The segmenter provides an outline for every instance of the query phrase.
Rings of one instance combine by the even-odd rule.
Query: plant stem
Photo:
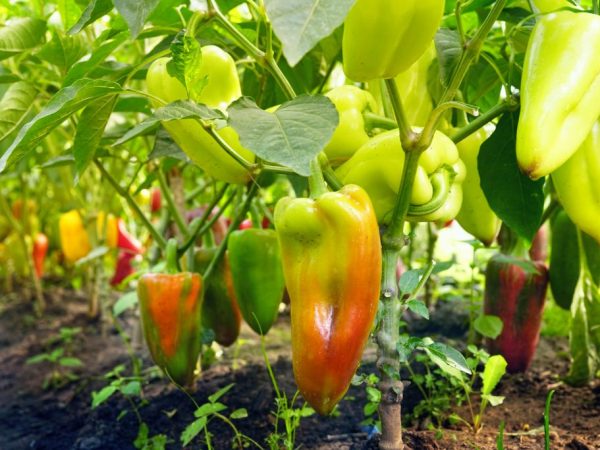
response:
[[[189,234],[189,230],[179,210],[176,205],[170,189],[167,183],[164,173],[158,165],[156,172],[162,194],[166,201],[169,210],[174,219],[176,224],[182,235],[187,237]]]
[[[147,229],[161,249],[165,249],[167,243],[163,236],[157,230],[152,224],[132,197],[129,192],[122,188],[119,184],[106,169],[98,158],[94,158],[94,163],[98,168],[102,174],[102,176],[108,180],[118,194],[126,200],[129,205],[140,218],[143,224]]]
[[[519,106],[519,99],[515,96],[511,96],[495,106],[485,113],[479,116],[469,123],[455,132],[450,138],[452,139],[454,143],[458,143],[481,128],[485,125],[506,112],[515,111]]]
[[[385,117],[379,115],[374,113],[368,112],[362,114],[365,120],[365,128],[369,130],[376,128],[387,130],[395,129],[398,126],[396,121],[392,119]]]

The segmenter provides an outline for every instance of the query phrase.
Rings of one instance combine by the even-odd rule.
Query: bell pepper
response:
[[[600,115],[600,16],[589,13],[577,13],[565,10],[541,16],[532,32],[525,58],[521,86],[521,112],[518,125],[516,148],[518,161],[522,170],[534,179],[548,175],[566,162],[583,143]]]
[[[250,180],[251,174],[221,147],[199,123],[191,118],[182,120],[166,121],[162,124],[173,139],[192,161],[212,177],[229,183],[244,184]],[[225,110],[229,104],[241,96],[240,84],[235,63],[232,57],[216,46],[204,46],[202,50],[202,62],[198,72],[207,77],[207,83],[196,101],[210,107]],[[170,75],[167,69],[169,58],[160,58],[153,62],[149,68],[146,79],[147,89],[149,93],[169,103],[179,100],[186,100],[188,96],[185,86],[175,77]],[[239,137],[230,126],[218,130],[219,135],[241,156],[250,162],[254,162],[254,155],[240,144]],[[157,102],[153,102],[154,107],[163,106]]]
[[[540,13],[546,13],[555,11],[559,9],[566,8],[573,8],[575,7],[572,3],[567,0],[531,0],[532,11],[537,14]]]
[[[282,301],[285,284],[280,251],[276,232],[272,230],[251,228],[230,233],[227,244],[232,278],[236,296],[242,315],[247,324],[258,334],[266,335],[277,317],[279,305]]]
[[[432,43],[424,54],[407,70],[401,73],[395,77],[395,81],[408,121],[411,125],[421,127],[425,125],[433,109],[433,100],[429,92],[428,83],[428,76],[429,68],[436,57],[436,52],[435,47]],[[368,90],[373,94],[378,106],[377,113],[384,116],[386,111],[393,111],[391,104],[384,106],[385,103],[390,103],[387,97],[382,91],[384,85],[382,80],[377,80],[368,84]]]
[[[345,21],[342,44],[344,71],[347,77],[355,81],[368,81],[380,78],[393,78],[410,67],[429,47],[440,24],[444,10],[444,0],[356,0]]]
[[[229,224],[227,219],[221,214],[217,220],[213,224],[211,228],[212,234],[213,239],[214,237],[214,244],[219,244],[224,238],[227,233]],[[186,213],[186,220],[190,223],[197,218],[201,218],[204,214],[206,210],[206,206],[201,206]],[[218,214],[219,212],[218,208],[215,207],[208,216],[209,220],[213,218],[214,214]],[[203,242],[200,239],[198,243],[199,245]]]
[[[409,219],[419,221],[440,221],[445,222],[454,218],[459,211],[462,200],[462,184],[466,171],[455,144],[439,130],[434,136],[431,146],[421,154],[411,197],[412,215]],[[364,145],[345,163],[336,170],[337,177],[345,184],[357,184],[367,191],[370,197],[379,222],[386,224],[394,208],[404,163],[404,152],[401,147],[398,129],[382,133],[372,138]],[[433,205],[429,212],[426,205]],[[421,129],[413,128],[416,132]]]
[[[529,256],[532,261],[540,261],[545,262],[548,257],[548,243],[549,238],[548,233],[548,226],[544,223],[538,230],[535,235],[530,248],[528,252]]]
[[[375,100],[370,93],[355,86],[345,85],[333,89],[325,94],[334,104],[339,114],[339,123],[330,141],[326,146],[324,150],[332,166],[336,166],[349,159],[356,150],[368,141],[369,136],[365,128],[365,121],[362,114],[368,110],[375,110],[376,106]]]
[[[378,304],[382,264],[379,231],[372,205],[366,192],[358,186],[347,185],[337,192],[324,194],[315,199],[295,199],[288,197],[281,199],[275,207],[274,220],[282,255],[284,276],[291,303],[292,361],[295,380],[304,398],[319,414],[329,414],[344,395],[359,364],[362,352],[372,327]]]
[[[15,219],[23,224],[24,230],[28,235],[33,235],[39,230],[39,220],[37,216],[37,205],[35,201],[31,199],[27,200],[25,209],[22,199],[16,199],[11,206],[11,212]],[[23,215],[24,209],[27,216],[25,222],[23,219]]]
[[[177,384],[184,387],[191,386],[194,380],[194,373],[201,348],[201,341],[202,279],[198,273],[183,272],[181,273],[146,273],[139,279],[137,290],[145,339],[154,362]],[[171,244],[169,253],[176,252],[176,243],[174,251]],[[167,256],[171,261],[175,256]],[[173,272],[173,268],[169,267],[169,272]]]
[[[551,250],[549,268],[550,287],[555,302],[564,309],[569,310],[572,303],[581,272],[580,255],[576,226],[570,219],[564,210],[560,210],[551,220]],[[588,235],[581,233],[582,245],[586,255],[586,259],[593,281],[600,286],[600,245]]]
[[[160,189],[155,187],[151,191],[150,207],[152,215],[153,214],[155,214],[159,212],[161,208],[162,204],[162,195]]]
[[[502,249],[506,254],[496,254],[489,260],[485,275],[484,310],[485,314],[499,316],[504,324],[501,334],[495,339],[489,340],[488,345],[490,353],[503,355],[508,364],[508,371],[512,373],[526,371],[532,361],[539,339],[543,311],[548,283],[548,271],[544,263],[539,261],[532,262],[527,259],[527,251],[520,240],[514,249]],[[523,268],[529,264],[529,269]]]
[[[59,229],[62,251],[67,261],[73,263],[84,257],[90,252],[91,248],[88,234],[78,210],[71,210],[71,211],[61,214],[59,218]]]
[[[120,250],[118,255],[114,274],[110,281],[110,286],[117,286],[134,273],[135,273],[132,263],[135,259],[137,255],[128,251],[124,251]]]
[[[48,248],[49,244],[48,238],[45,234],[41,233],[37,233],[34,239],[33,244],[33,248],[32,253],[35,271],[38,278],[42,278],[44,271],[44,263]]]
[[[562,166],[552,173],[552,180],[560,201],[566,212],[579,229],[593,237],[600,244],[600,121],[597,121],[588,136],[576,153]]]
[[[456,219],[463,229],[474,236],[488,246],[492,244],[498,234],[501,222],[491,208],[480,185],[480,178],[478,168],[478,156],[481,145],[487,139],[488,134],[484,129],[480,129],[457,144],[457,148],[461,159],[465,164],[466,168],[466,175],[463,184],[463,194],[462,205]]]
[[[233,344],[238,338],[241,327],[241,312],[235,295],[230,267],[227,255],[225,255],[205,284],[204,303],[202,310],[202,326],[207,329],[212,329],[215,335],[215,341],[221,345],[227,347]],[[195,254],[195,264],[198,271],[205,270],[213,258],[217,251],[216,247],[198,249]]]

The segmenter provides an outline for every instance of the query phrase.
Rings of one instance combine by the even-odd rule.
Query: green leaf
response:
[[[402,296],[410,296],[415,291],[418,286],[420,279],[422,275],[422,272],[418,270],[409,270],[402,274],[400,278],[399,284],[399,288]]]
[[[34,356],[27,359],[26,362],[27,365],[32,364],[37,364],[45,361],[49,361],[49,355],[45,353],[41,354],[39,354]]]
[[[57,8],[62,20],[63,26],[65,30],[70,28],[77,22],[79,17],[81,13],[81,9],[75,0],[57,0]]]
[[[188,157],[174,141],[169,134],[164,128],[160,127],[156,135],[154,146],[147,159],[154,159],[166,157],[173,158],[182,161],[188,162],[190,161]]]
[[[151,13],[158,4],[160,0],[113,0],[115,7],[119,13],[125,20],[130,30],[131,36],[135,39],[141,31],[147,19]]]
[[[411,311],[428,320],[429,320],[429,311],[427,307],[423,301],[413,299],[409,301],[408,300],[407,306]]]
[[[78,122],[73,147],[73,153],[75,161],[75,171],[76,169],[75,183],[77,183],[80,177],[84,172],[94,157],[109,119],[113,111],[117,96],[113,95],[100,98],[90,103],[83,111]]]
[[[506,113],[501,118],[494,133],[483,143],[478,158],[478,168],[481,179],[481,186],[490,206],[498,216],[504,222],[520,236],[531,243],[539,227],[543,211],[545,195],[543,191],[544,179],[534,181],[522,173],[518,166],[516,155],[516,132],[518,121],[518,113]]]
[[[135,307],[138,303],[137,291],[133,291],[125,294],[121,296],[113,306],[113,314],[116,318],[124,312]]]
[[[214,403],[218,400],[230,390],[234,387],[234,383],[230,383],[232,384],[227,385],[208,397],[209,402]]]
[[[101,17],[109,13],[113,8],[112,0],[91,0],[75,25],[69,29],[68,34],[74,34],[78,33],[83,29]]]
[[[459,379],[462,379],[461,371],[469,375],[471,372],[465,359],[461,353],[451,347],[441,343],[434,342],[429,339],[424,339],[420,347],[425,351],[434,363],[447,373]]]
[[[15,130],[16,130],[27,115],[34,103],[37,93],[36,89],[29,83],[22,81],[18,81],[10,86],[0,101],[0,142],[8,136]]]
[[[37,54],[39,58],[59,68],[64,74],[74,64],[88,52],[85,39],[82,35],[70,36],[54,32],[51,40],[45,44]]]
[[[263,159],[280,164],[290,168],[300,175],[307,177],[310,173],[310,163],[323,149],[330,140],[338,124],[338,114],[336,109],[329,99],[323,96],[300,96],[289,102],[283,104],[273,114],[260,109],[249,97],[242,97],[231,104],[228,110],[230,125],[239,133],[241,144]]]
[[[139,381],[135,380],[129,382],[122,386],[121,385],[120,391],[123,395],[130,396],[139,396],[141,392],[141,384]]]
[[[68,71],[63,82],[63,87],[66,87],[87,76],[97,67],[116,51],[118,47],[122,45],[127,39],[127,34],[123,32],[111,38],[101,42],[101,43],[97,48],[93,50],[89,58],[83,61],[75,63]]]
[[[30,121],[23,126],[15,139],[0,159],[0,173],[4,171],[7,166],[20,160],[34,150],[39,141],[70,116],[93,101],[108,95],[120,93],[122,89],[118,84],[110,81],[86,79],[85,78],[77,81],[72,85],[62,89],[55,94],[44,108]]]
[[[442,86],[447,87],[449,84],[455,69],[458,63],[462,53],[462,47],[459,34],[456,30],[452,30],[445,28],[440,28],[436,34],[434,40],[439,62],[439,76]]]
[[[76,261],[76,266],[81,266],[90,262],[94,260],[102,257],[107,254],[111,250],[105,246],[101,246],[93,249],[85,256]]]
[[[115,386],[110,385],[106,386],[98,392],[92,392],[92,409],[94,409],[107,400],[118,390]]]
[[[78,367],[83,366],[83,364],[81,360],[77,358],[73,357],[61,357],[58,362],[61,366],[70,367]]]
[[[217,402],[215,403],[207,403],[202,405],[194,411],[194,416],[198,418],[211,415],[222,411],[226,409],[226,406],[221,403]]]
[[[506,372],[507,363],[503,356],[499,355],[492,355],[485,364],[484,372],[481,376],[483,381],[482,391],[482,395],[490,395]]]
[[[196,38],[185,35],[185,31],[181,31],[175,38],[171,46],[172,60],[167,63],[167,69],[170,75],[176,77],[186,88],[190,100],[197,101],[201,93],[208,81],[208,77],[202,73],[202,54],[200,45]]]
[[[232,412],[229,417],[232,419],[241,419],[246,418],[248,417],[248,413],[246,409],[244,408],[239,408]]]
[[[506,397],[502,396],[497,396],[485,394],[481,396],[482,399],[486,401],[491,405],[495,407],[503,403]]]
[[[324,38],[328,36],[341,25],[353,4],[356,0],[265,0],[265,7],[275,33],[283,45],[283,52],[290,66],[295,66],[302,58],[309,51]]]
[[[491,339],[495,339],[501,334],[503,327],[503,323],[501,319],[497,316],[491,315],[479,315],[473,323],[475,330],[483,336]]]
[[[42,20],[33,18],[17,18],[10,21],[0,29],[0,60],[2,60],[34,48],[42,43],[46,30],[46,22]]]
[[[188,425],[182,433],[180,439],[183,446],[187,446],[202,430],[205,426],[207,421],[207,417],[201,417]]]

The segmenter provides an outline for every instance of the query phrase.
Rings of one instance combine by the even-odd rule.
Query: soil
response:
[[[133,443],[138,433],[139,423],[128,400],[120,395],[115,395],[95,409],[91,409],[91,393],[107,385],[103,375],[122,363],[130,374],[131,361],[120,334],[110,320],[91,322],[86,318],[86,297],[68,290],[54,288],[48,292],[49,308],[43,319],[35,319],[26,292],[0,297],[0,449],[77,449],[81,450],[134,448]],[[497,438],[501,421],[505,423],[504,449],[544,449],[543,413],[546,396],[550,389],[556,390],[551,406],[551,449],[600,449],[600,382],[581,388],[573,388],[559,382],[568,370],[565,341],[542,339],[532,368],[525,374],[505,376],[495,394],[507,397],[501,406],[487,408],[483,429],[476,435],[465,426],[456,425],[438,430],[422,430],[428,423],[405,428],[404,441],[409,449],[497,449]],[[260,350],[260,342],[249,329],[243,328],[241,343],[224,351],[221,359],[203,372],[192,397],[198,405],[206,404],[209,395],[233,382],[233,388],[220,399],[229,408],[222,414],[227,415],[241,407],[247,410],[249,417],[233,420],[239,431],[268,449],[265,439],[274,431],[274,389],[269,379]],[[306,449],[336,450],[347,449],[376,449],[378,437],[360,425],[366,400],[364,387],[351,387],[334,417],[322,418],[313,415],[302,419],[296,435],[295,446]],[[143,387],[143,402],[139,414],[150,430],[150,435],[163,434],[168,438],[167,449],[181,448],[179,435],[194,418],[195,406],[188,396],[174,388],[162,377],[149,375]],[[71,381],[58,377],[63,386],[44,389],[43,384],[54,368],[51,363],[27,364],[27,359],[40,353],[52,351],[58,345],[52,341],[62,327],[79,327],[83,330],[74,338],[69,354],[80,359],[84,365],[70,370],[78,379]],[[295,391],[289,351],[289,316],[284,313],[265,341],[266,350],[280,388],[291,397]],[[214,449],[232,448],[233,433],[226,423],[216,418],[208,423]],[[121,328],[135,337],[139,334],[137,317],[128,311],[119,322]],[[419,399],[413,386],[407,386],[403,410],[409,413]],[[368,347],[360,372],[374,371],[374,348]],[[144,347],[134,339],[133,348],[142,358],[146,369],[152,366]],[[206,448],[205,444],[198,438],[185,448]],[[466,418],[468,410],[462,409],[457,412]]]

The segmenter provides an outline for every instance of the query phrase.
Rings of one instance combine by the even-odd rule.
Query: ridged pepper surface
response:
[[[278,202],[275,209],[275,224],[281,249],[286,286],[291,300],[292,355],[294,376],[299,389],[306,401],[320,414],[329,414],[344,395],[359,364],[362,353],[372,327],[378,304],[381,274],[381,249],[377,221],[368,195],[359,186],[347,185],[337,192],[324,194],[315,199],[285,197]]]
[[[559,11],[539,17],[530,38],[524,64],[521,85],[521,111],[517,132],[516,148],[518,161],[522,170],[534,179],[548,175],[567,161],[583,143],[600,114],[600,20],[600,16],[589,13],[579,13],[568,11]]]
[[[214,330],[216,342],[224,346],[230,346],[236,341],[239,335],[241,326],[241,314],[235,294],[228,258],[225,254],[205,284],[204,301],[202,312],[202,327]],[[201,271],[206,269],[217,251],[216,247],[198,249],[195,254],[196,270]]]
[[[259,334],[266,335],[277,318],[279,306],[283,298],[285,284],[280,251],[276,231],[269,229],[263,229],[249,228],[231,233],[228,240],[228,252],[232,278],[236,296],[243,318],[252,329]]]
[[[357,0],[350,10],[345,22],[342,42],[344,71],[349,78],[355,81],[368,81],[380,78],[392,78],[410,67],[429,47],[440,24],[444,10],[444,0]]]
[[[201,347],[202,280],[200,275],[188,272],[174,274],[156,273],[149,273],[142,276],[139,280],[137,289],[145,339],[154,362],[174,381],[181,386],[190,386],[194,380],[194,373]]]
[[[193,162],[205,171],[207,175],[230,183],[243,184],[250,180],[250,173],[222,148],[200,124],[192,119],[162,122],[165,128],[174,140]],[[234,59],[226,52],[215,46],[204,46],[202,50],[202,62],[199,71],[207,77],[207,83],[196,101],[210,107],[225,110],[229,104],[241,96],[240,84]],[[146,80],[148,92],[168,103],[189,98],[184,85],[176,78],[170,75],[167,68],[169,58],[160,58],[153,62],[149,68]],[[250,162],[254,162],[254,155],[240,144],[239,137],[230,126],[218,130],[219,135],[241,156]],[[163,106],[154,102],[155,107]]]
[[[395,204],[405,158],[400,142],[398,129],[378,134],[356,151],[352,158],[337,169],[336,174],[344,184],[355,184],[361,186],[370,196],[378,221],[384,223],[389,220]],[[420,221],[448,221],[454,218],[460,209],[462,201],[462,184],[465,174],[465,167],[459,156],[456,146],[448,137],[438,131],[434,136],[431,146],[423,152],[420,158],[411,198],[411,214],[424,205],[430,204],[435,199],[439,197],[441,202],[433,206],[432,211],[425,211],[408,219]]]
[[[562,166],[552,173],[552,180],[560,201],[566,212],[579,229],[593,237],[600,244],[600,121],[595,123],[587,138],[574,155]]]

